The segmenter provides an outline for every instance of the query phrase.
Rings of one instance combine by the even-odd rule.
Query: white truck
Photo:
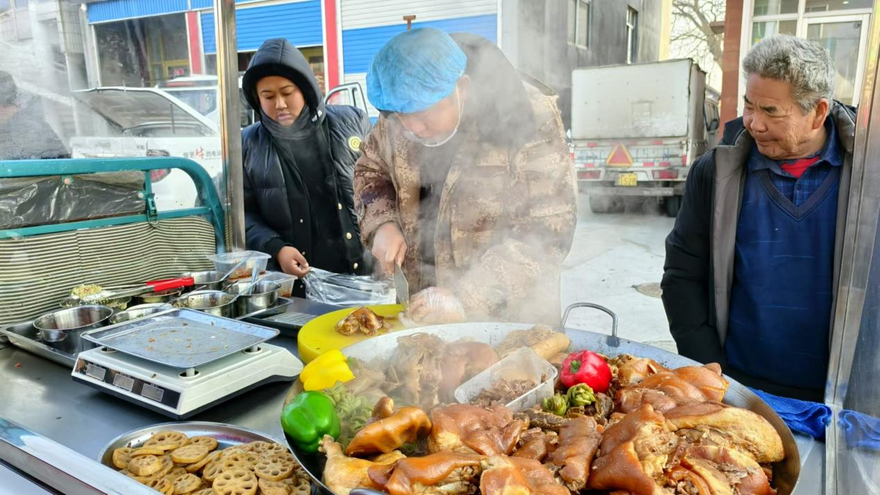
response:
[[[87,158],[173,156],[189,158],[201,164],[212,178],[222,171],[221,141],[217,124],[166,92],[151,88],[103,87],[74,92],[75,99],[91,112],[80,112],[81,120],[88,121],[87,134],[73,137],[70,142],[72,158]],[[162,210],[190,207],[195,204],[197,196],[195,185],[185,172],[176,170],[154,170],[151,175],[157,207]]]
[[[705,86],[706,74],[690,58],[652,63],[575,69],[572,74],[572,91],[571,146],[580,189],[588,194],[590,207],[595,214],[623,211],[625,198],[662,198],[668,216],[677,216],[686,178],[694,160],[715,145],[715,134],[719,126],[718,94]]]

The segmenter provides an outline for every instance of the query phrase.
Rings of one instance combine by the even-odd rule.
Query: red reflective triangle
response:
[[[609,165],[633,165],[633,160],[631,156],[625,146],[621,145],[616,145],[606,159],[606,163]]]

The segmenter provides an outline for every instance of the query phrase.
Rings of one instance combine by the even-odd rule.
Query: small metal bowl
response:
[[[192,292],[174,301],[173,306],[180,308],[185,308],[197,310],[217,316],[232,318],[234,315],[234,305],[232,304],[235,296],[222,291],[210,291],[209,290]]]
[[[171,290],[146,294],[139,296],[136,299],[138,305],[149,304],[156,304],[169,303],[179,297],[183,290],[181,289],[171,289]]]
[[[34,320],[33,326],[39,331],[43,341],[50,346],[61,348],[72,353],[78,352],[80,345],[80,334],[84,331],[105,326],[114,311],[109,307],[97,305],[84,305],[60,310],[43,315]]]
[[[225,275],[225,273],[218,271],[199,271],[197,272],[190,272],[182,274],[181,277],[191,277],[194,281],[193,287],[199,288],[199,290],[222,290],[226,281],[222,280]]]
[[[277,303],[279,291],[281,287],[279,283],[271,281],[259,281],[255,284],[245,293],[241,292],[250,287],[251,281],[235,283],[227,288],[226,292],[234,295],[241,294],[236,301],[236,305],[237,315],[241,316],[272,307]]]
[[[160,312],[173,309],[173,305],[162,303],[160,304],[145,304],[131,307],[124,311],[114,314],[110,319],[110,324],[116,324],[148,316]]]

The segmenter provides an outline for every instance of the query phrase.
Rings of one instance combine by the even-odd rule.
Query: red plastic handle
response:
[[[147,285],[152,287],[154,292],[163,292],[163,291],[187,287],[194,285],[194,280],[191,276],[186,278],[180,278],[163,280],[147,282]]]

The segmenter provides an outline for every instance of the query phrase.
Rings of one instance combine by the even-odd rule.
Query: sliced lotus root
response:
[[[290,495],[309,495],[311,492],[311,482],[307,475],[305,478],[295,477],[288,478],[282,481],[286,485],[287,485],[290,491]]]
[[[285,483],[278,481],[271,481],[261,478],[260,477],[259,484],[261,495],[289,495],[291,489]]]
[[[264,454],[260,457],[268,459],[273,458],[284,459],[288,460],[292,462],[298,466],[298,464],[293,455],[289,452],[282,452],[284,453]]]
[[[165,450],[153,447],[142,447],[131,450],[130,457],[136,457],[146,455],[151,455],[159,457],[165,454]]]
[[[150,476],[140,477],[142,476],[137,476],[126,469],[120,471],[120,473],[125,475],[130,478],[142,484],[145,484],[153,480],[164,477],[159,473]]]
[[[145,477],[155,474],[162,470],[163,466],[163,462],[157,456],[150,455],[143,456],[132,458],[127,467],[130,472],[136,476]]]
[[[218,458],[222,455],[222,451],[214,451],[211,452],[201,460],[196,463],[186,466],[185,470],[190,473],[194,473],[198,471],[207,465],[211,461]]]
[[[112,457],[112,461],[115,467],[119,469],[125,469],[128,465],[131,460],[131,453],[133,449],[129,448],[118,448],[113,451]]]
[[[175,467],[170,455],[167,454],[159,458],[162,463],[162,468],[159,473],[164,476],[171,472]]]
[[[289,454],[289,450],[284,446],[277,443],[259,442],[250,443],[253,452],[265,457],[285,454]]]
[[[158,478],[145,483],[145,485],[153,489],[166,495],[172,495],[173,491],[173,487],[171,483],[167,479],[163,478]]]
[[[189,495],[213,495],[213,489],[211,488],[206,488],[195,491]]]
[[[144,447],[153,447],[161,449],[165,451],[173,450],[181,446],[186,442],[187,438],[183,433],[172,431],[164,431],[154,434],[144,445]]]
[[[253,471],[255,464],[262,459],[256,454],[248,452],[239,452],[223,457],[223,471],[238,469],[243,469]]]
[[[224,457],[220,456],[209,462],[205,467],[202,474],[204,479],[207,483],[212,484],[215,480],[223,471],[223,458]]]
[[[173,486],[173,491],[175,495],[187,494],[196,490],[202,485],[202,480],[194,474],[185,474],[178,477],[172,482]]]
[[[246,469],[233,469],[221,473],[215,480],[212,485],[213,490],[215,495],[254,495],[258,487],[258,481],[255,475],[250,471]]]
[[[247,445],[242,444],[238,445],[231,446],[221,451],[225,457],[237,453],[248,453],[252,452]]]
[[[210,450],[207,446],[194,444],[177,448],[170,453],[171,458],[174,463],[187,465],[199,462],[207,456]]]
[[[197,437],[192,437],[187,440],[184,446],[193,445],[201,445],[207,447],[210,452],[218,448],[218,442],[215,438],[208,436],[195,436]]]
[[[279,456],[270,458],[262,458],[255,464],[254,469],[255,473],[259,478],[274,481],[279,481],[290,476],[293,472],[295,463]]]
[[[166,475],[165,473],[164,477],[173,483],[178,477],[188,474],[184,468],[174,467]]]

